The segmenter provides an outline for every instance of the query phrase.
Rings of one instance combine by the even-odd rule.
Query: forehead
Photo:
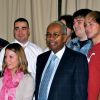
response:
[[[28,26],[26,22],[17,22],[15,23],[15,27],[21,26],[20,27],[24,26]]]
[[[47,32],[52,31],[56,31],[57,32],[61,31],[61,26],[60,25],[55,23],[56,24],[52,24],[48,26],[47,31]]]
[[[85,22],[95,22],[95,20],[91,17],[86,17],[85,20]]]
[[[79,21],[77,22],[81,21],[84,21],[86,19],[83,17],[76,17],[75,19],[74,17],[74,22]]]
[[[16,55],[16,54],[13,50],[7,49],[6,48],[5,54],[8,55]]]

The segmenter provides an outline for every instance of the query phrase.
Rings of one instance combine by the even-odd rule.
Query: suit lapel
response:
[[[55,89],[59,83],[59,79],[61,79],[61,82],[63,82],[63,79],[62,78],[65,78],[65,77],[62,77],[63,75],[65,76],[70,73],[69,73],[66,72],[69,71],[71,68],[69,64],[70,64],[70,56],[71,56],[71,52],[69,51],[69,48],[66,47],[65,51],[62,57],[55,74],[54,78],[51,85],[50,92],[49,94],[52,99],[53,92],[54,90],[56,91]],[[57,88],[57,94],[59,92]],[[67,59],[69,59],[67,60]],[[62,75],[62,74],[64,74]],[[66,67],[66,68],[65,68]],[[61,91],[60,92],[61,92]],[[55,94],[55,93],[54,93]],[[54,96],[53,96],[54,97]],[[50,99],[51,100],[51,99]],[[54,100],[54,99],[53,100]]]

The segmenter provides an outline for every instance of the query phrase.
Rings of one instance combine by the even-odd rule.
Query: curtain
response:
[[[100,0],[62,0],[62,10],[61,14],[63,15],[64,14],[72,14],[77,10],[81,9],[82,8],[88,8],[92,10],[96,10],[100,11]]]
[[[28,20],[30,25],[30,29],[31,35],[29,39],[33,42],[38,45],[42,48],[45,48],[46,46],[45,39],[46,29],[49,23],[53,21],[58,19],[58,1],[60,0],[0,0],[0,38],[2,38],[8,40],[10,42],[14,39],[13,36],[13,24],[16,18],[23,17],[24,17]],[[73,12],[81,8],[89,8],[93,10],[99,10],[100,12],[100,0],[62,0],[61,14],[73,14]]]
[[[24,17],[29,21],[31,21],[31,7],[30,9],[31,0],[0,0],[0,14],[1,12],[0,17],[0,38],[3,38],[9,41],[10,43],[13,39],[13,26],[15,19],[20,17]],[[31,22],[30,25],[31,27]]]
[[[42,48],[45,48],[46,47],[45,38],[46,29],[48,24],[52,21],[57,19],[58,13],[58,0],[0,0],[0,14],[1,12],[0,17],[0,38],[2,38],[8,40],[10,42],[14,39],[13,36],[13,25],[16,18],[22,17],[26,18],[29,22],[31,35],[29,39],[33,42],[38,45]]]
[[[32,25],[33,23],[32,27],[33,26],[32,30],[34,34],[33,34],[32,38],[33,37],[35,43],[36,40],[36,43],[41,44],[41,46],[45,48],[46,46],[45,38],[46,30],[47,27],[49,23],[57,19],[58,15],[58,3],[57,1],[59,0],[33,0],[32,3]]]

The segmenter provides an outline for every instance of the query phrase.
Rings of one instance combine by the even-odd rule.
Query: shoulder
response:
[[[0,44],[6,45],[10,43],[6,40],[1,38],[0,38]]]
[[[16,90],[16,100],[32,100],[33,95],[35,88],[35,82],[30,74],[25,74],[24,77],[20,82]],[[24,92],[23,93],[23,91],[24,91]]]
[[[41,54],[37,57],[37,64],[41,64],[39,65],[44,64],[45,64],[48,59],[51,52],[52,51],[49,51],[45,52]]]
[[[30,84],[28,87],[34,88],[35,86],[35,79],[30,75],[32,74],[25,74],[23,80],[24,85],[27,86],[27,84]]]
[[[39,58],[44,58],[49,56],[51,52],[51,50],[44,52],[37,57]]]
[[[75,69],[79,69],[80,71],[85,70],[87,71],[88,69],[88,64],[87,57],[83,54],[79,52],[73,50],[69,48],[66,50],[65,56],[66,55],[68,55],[64,57],[67,58],[68,58],[70,64],[71,63],[74,65]]]
[[[31,81],[29,82],[35,83],[33,77],[29,74],[25,74],[23,80],[23,81],[27,83],[27,82]]]
[[[4,47],[10,43],[8,41],[1,38],[0,39],[0,50]]]
[[[29,41],[29,46],[35,47],[36,48],[40,48],[41,49],[39,46],[34,43],[33,43]]]
[[[20,82],[19,87],[21,88],[25,88],[23,87],[30,88],[34,88],[35,86],[35,81],[31,75],[29,74],[25,74],[23,78]],[[27,86],[27,84],[28,84],[29,84],[28,87],[25,86]]]
[[[42,52],[43,51],[42,48],[35,44],[29,41],[28,46],[31,48]]]
[[[86,56],[83,54],[77,51],[75,51],[67,47],[66,48],[66,53],[70,55],[72,57],[78,58],[76,57],[81,58],[85,58],[86,60]]]

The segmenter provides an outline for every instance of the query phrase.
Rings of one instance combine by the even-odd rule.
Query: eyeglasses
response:
[[[57,32],[54,33],[50,34],[52,33],[47,33],[46,36],[47,38],[51,38],[53,36],[55,38],[57,38],[62,35],[66,35],[64,34],[60,34]]]
[[[27,27],[15,27],[14,29],[15,31],[22,30],[27,30],[29,28]]]

